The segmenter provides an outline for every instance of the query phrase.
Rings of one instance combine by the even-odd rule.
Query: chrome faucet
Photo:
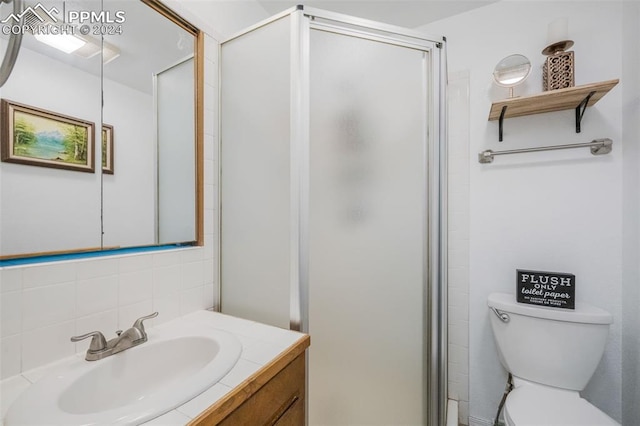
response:
[[[143,343],[147,341],[147,334],[145,330],[143,322],[148,319],[154,318],[158,316],[158,311],[149,315],[139,318],[135,321],[132,327],[123,332],[120,330],[116,331],[117,337],[107,341],[104,336],[100,331],[95,331],[78,336],[71,337],[71,342],[78,342],[87,338],[92,337],[90,345],[85,358],[88,362],[102,359],[123,351]]]

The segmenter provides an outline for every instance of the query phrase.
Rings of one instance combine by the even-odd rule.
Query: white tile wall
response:
[[[7,377],[12,376],[21,370],[21,357],[22,353],[21,342],[21,334],[17,334],[12,336],[0,339],[0,377]]]
[[[39,287],[66,282],[70,282],[76,279],[76,274],[75,267],[70,267],[68,262],[61,262],[59,263],[52,263],[40,265],[35,265],[24,269],[21,288],[24,289]]]
[[[4,293],[14,291],[20,291],[22,288],[22,281],[23,271],[20,269],[13,269],[9,270],[0,270],[0,293]]]
[[[448,273],[449,345],[448,376],[449,398],[458,401],[459,419],[460,424],[468,425],[469,409],[469,295],[469,153],[469,72],[457,72],[449,74],[449,90],[448,109],[449,115],[448,186],[449,190],[448,221],[449,228]]]
[[[2,322],[0,325],[0,337],[4,338],[4,337],[20,333],[22,329],[22,317],[20,311],[22,303],[22,292],[18,291],[4,293],[0,296],[2,297],[0,310],[5,313],[2,318]]]
[[[44,327],[48,325],[73,320],[76,314],[75,286],[75,282],[71,282],[62,284],[36,288],[22,291],[22,331],[23,333],[31,330]]]
[[[181,266],[177,264],[172,266],[154,268],[152,276],[152,296],[158,298],[168,296],[179,292],[181,288]]]
[[[218,242],[217,185],[217,41],[207,35],[205,39],[205,180],[205,246],[156,252],[0,268],[0,380],[86,350],[90,341],[73,344],[69,337],[98,329],[111,337],[117,329],[129,328],[135,319],[157,310],[160,314],[150,325],[159,324],[197,310],[210,308],[217,304],[217,246]]]
[[[192,262],[183,264],[182,269],[182,289],[187,290],[196,287],[202,286],[204,283],[204,269],[202,261]]]
[[[117,274],[119,270],[118,267],[118,258],[108,258],[104,259],[98,259],[80,263],[77,266],[77,280],[88,280],[93,278],[113,276]]]
[[[145,301],[146,300],[151,300],[152,296],[152,272],[150,268],[143,270],[125,273],[121,273],[119,277],[119,290],[118,292],[120,305],[127,305]]]
[[[151,300],[145,300],[140,302],[119,307],[118,312],[118,328],[124,330],[131,326],[136,320],[136,319],[154,312],[153,301]],[[147,320],[146,324],[153,325],[153,320]]]
[[[94,278],[87,280],[77,280],[76,289],[77,312],[79,317],[85,316],[111,309],[115,309],[118,305],[118,275],[116,274],[111,276]]]

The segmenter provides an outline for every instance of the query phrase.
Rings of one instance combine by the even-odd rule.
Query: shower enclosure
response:
[[[221,44],[220,252],[221,312],[311,334],[309,360],[308,425],[443,425],[446,401],[445,187],[444,82],[444,40],[400,28],[299,6],[246,30]]]

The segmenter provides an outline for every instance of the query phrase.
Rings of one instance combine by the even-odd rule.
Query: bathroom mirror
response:
[[[514,97],[514,87],[524,82],[531,72],[531,64],[529,60],[526,56],[519,54],[513,54],[502,59],[496,66],[493,73],[494,81],[500,86],[509,88],[509,96],[510,98]]]
[[[197,29],[155,0],[45,1],[39,10],[51,12],[52,25],[72,22],[71,11],[108,15],[110,23],[74,22],[80,46],[68,53],[29,34],[23,35],[22,46],[12,74],[0,91],[0,97],[5,100],[2,119],[3,160],[0,164],[0,259],[51,254],[176,243],[203,244],[202,206],[202,90],[203,36]],[[31,143],[7,149],[20,132],[30,135]],[[76,163],[88,162],[93,157],[93,170],[80,170]],[[0,18],[5,19],[13,5],[0,6]],[[9,36],[1,36],[0,51],[4,53]],[[28,163],[15,161],[19,155],[28,156]],[[7,107],[14,104],[27,108],[20,111]],[[75,146],[69,135],[78,134]]]

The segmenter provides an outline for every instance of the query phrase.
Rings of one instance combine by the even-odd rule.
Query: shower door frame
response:
[[[328,31],[424,51],[429,55],[425,69],[427,83],[423,90],[427,111],[425,134],[427,147],[426,158],[426,192],[424,202],[425,257],[423,267],[423,283],[425,296],[423,316],[429,335],[424,339],[425,361],[424,367],[427,399],[424,406],[426,426],[440,426],[446,423],[448,334],[447,327],[447,207],[446,62],[446,38],[433,36],[391,25],[298,5],[246,29],[221,42],[219,49],[227,42],[287,16],[291,17],[290,170],[290,329],[307,333],[309,329],[308,295],[309,291],[309,174],[310,126],[310,33],[312,29]],[[221,260],[218,275],[218,311],[222,302],[222,263]],[[222,212],[222,198],[219,192],[219,212]],[[222,257],[222,238],[219,238],[219,253]],[[217,158],[221,158],[222,134]],[[222,214],[220,214],[218,228],[222,229]]]

